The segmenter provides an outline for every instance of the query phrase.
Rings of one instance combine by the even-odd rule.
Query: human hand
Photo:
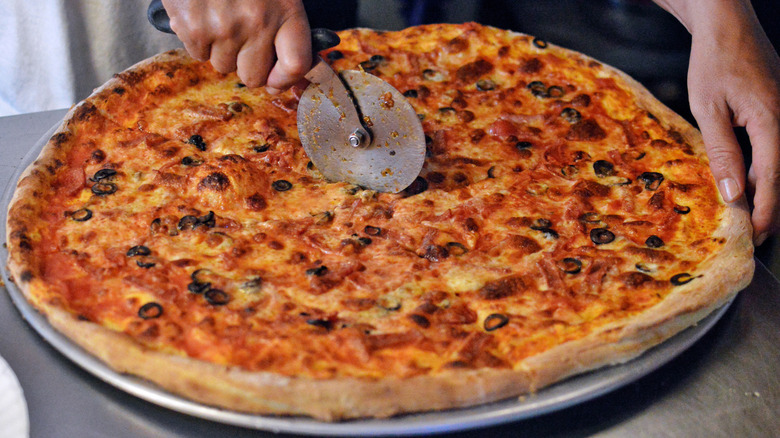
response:
[[[309,23],[301,0],[162,0],[170,19],[170,25],[192,57],[202,61],[209,60],[217,72],[226,73],[236,71],[243,83],[250,87],[265,86],[269,92],[276,93],[297,83],[311,67],[312,59]]]
[[[748,0],[655,0],[655,2],[678,18],[692,34],[691,55],[688,76],[689,98],[692,112],[701,130],[713,174],[725,201],[734,202],[746,195],[752,206],[753,240],[758,247],[769,235],[780,230],[780,59],[765,34]],[[741,150],[733,130],[734,126],[745,127],[751,143],[752,164],[747,174]]]
[[[733,202],[746,194],[753,207],[751,220],[754,230],[754,243],[759,246],[770,233],[776,232],[780,226],[780,59],[762,30],[754,14],[724,16],[722,22],[712,21],[705,24],[701,23],[693,29],[691,54],[688,81],[691,109],[700,127],[711,164],[711,168],[723,198],[728,202]],[[745,127],[751,143],[752,164],[746,176],[744,160],[732,126]]]

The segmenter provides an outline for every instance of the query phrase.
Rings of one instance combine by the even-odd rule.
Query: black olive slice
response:
[[[239,82],[235,84],[236,88],[244,88],[247,86],[244,83],[240,82]]]
[[[551,228],[553,223],[548,219],[540,218],[535,220],[533,224],[529,227],[533,230],[538,231],[544,233],[545,237],[551,239],[555,239],[559,238],[559,234]]]
[[[308,269],[305,271],[306,275],[316,276],[319,277],[327,274],[329,270],[326,265],[322,265],[317,267]]]
[[[560,114],[567,122],[571,124],[575,124],[581,121],[582,119],[580,112],[575,109],[570,107],[567,107],[562,110]]]
[[[225,292],[219,289],[210,289],[204,293],[204,297],[209,304],[219,306],[228,304],[230,300],[230,296]]]
[[[259,291],[263,282],[261,277],[255,277],[241,284],[240,290],[245,293],[255,293]]]
[[[664,178],[662,174],[657,172],[644,172],[637,178],[645,184],[645,189],[654,191],[658,189]]]
[[[98,196],[104,196],[109,195],[114,193],[118,190],[118,186],[113,183],[100,182],[96,182],[91,188],[92,193]]]
[[[697,277],[695,277],[688,273],[682,273],[674,275],[670,280],[670,281],[673,285],[678,286],[683,285],[690,282],[691,281],[696,278]]]
[[[611,162],[604,160],[597,160],[593,165],[594,172],[596,176],[602,178],[614,175],[615,173],[614,166]]]
[[[544,98],[548,97],[547,91],[548,89],[544,83],[540,81],[532,81],[527,85],[527,89],[529,89],[533,95],[540,98]]]
[[[428,188],[428,182],[423,178],[418,176],[403,192],[406,196],[411,196],[419,194],[427,190]]]
[[[418,96],[418,91],[415,89],[409,89],[403,93],[403,96],[409,98],[417,98]]]
[[[277,191],[282,192],[290,190],[293,186],[289,181],[285,180],[277,180],[272,183],[272,188]]]
[[[484,321],[483,324],[484,329],[489,332],[496,330],[503,327],[507,325],[509,321],[509,319],[505,314],[494,313],[487,316]]]
[[[648,274],[653,272],[653,269],[643,264],[639,263],[637,263],[636,265],[635,263],[635,268],[639,271],[643,273],[648,273]]]
[[[566,165],[568,166],[564,166],[561,170],[561,173],[564,177],[569,178],[571,178],[575,176],[579,173],[579,169],[574,165]]]
[[[578,218],[582,222],[595,224],[601,222],[599,213],[594,212],[588,212],[583,214]]]
[[[494,179],[495,177],[495,166],[491,166],[488,170],[487,173],[487,177],[490,179]]]
[[[162,222],[161,218],[156,218],[151,221],[150,226],[150,230],[154,233],[160,232],[162,228]]]
[[[615,234],[605,228],[595,228],[590,231],[590,237],[593,242],[598,245],[610,243],[615,240]]]
[[[566,273],[574,275],[580,273],[583,265],[579,259],[569,257],[562,259],[558,266]]]
[[[469,250],[464,245],[458,242],[447,242],[447,249],[450,255],[459,256],[466,254]]]
[[[531,142],[527,141],[520,141],[515,144],[515,148],[518,150],[523,150],[531,148],[533,145]]]
[[[371,60],[367,60],[360,63],[360,68],[361,66],[362,70],[367,72],[376,69],[379,65],[379,63]]]
[[[490,91],[495,89],[497,84],[493,81],[489,79],[479,79],[476,84],[476,88],[480,91]]]
[[[547,89],[547,96],[551,98],[560,98],[564,96],[565,92],[563,88],[559,86],[552,86]]]
[[[190,215],[186,215],[179,220],[177,227],[180,230],[191,230],[197,227],[199,221],[197,217]]]
[[[341,51],[337,50],[333,50],[326,55],[327,59],[333,61],[344,58],[344,54]]]
[[[435,244],[431,244],[426,248],[424,253],[420,257],[424,258],[432,262],[439,262],[449,257],[449,251],[447,247]]]
[[[373,236],[379,236],[382,232],[381,228],[373,226],[367,225],[364,229],[363,231],[367,234]]]
[[[163,314],[163,309],[161,305],[155,302],[149,302],[140,307],[137,315],[143,319],[154,319],[159,317]]]
[[[215,215],[213,211],[209,211],[207,214],[200,217],[198,217],[198,221],[196,225],[204,225],[208,227],[209,228],[213,228],[216,224],[215,219]]]
[[[376,55],[371,56],[369,60],[369,61],[377,63],[381,63],[385,61],[386,60],[384,56],[379,54],[374,54]]]
[[[98,182],[112,177],[116,175],[117,171],[113,169],[107,168],[106,168],[98,170],[91,179],[94,182]]]
[[[323,328],[329,331],[333,328],[333,324],[331,321],[323,319],[307,319],[306,323],[313,326]]]
[[[371,244],[373,240],[367,237],[360,237],[356,240],[363,246],[367,246]]]
[[[71,219],[78,222],[83,222],[92,219],[93,215],[92,211],[86,208],[82,208],[70,214]]]
[[[266,143],[267,144],[257,145],[253,146],[253,151],[257,153],[261,153],[266,152],[270,149],[270,145]]]
[[[198,150],[204,151],[208,148],[204,140],[201,135],[195,134],[188,139],[187,143],[195,146]]]
[[[185,166],[197,167],[203,164],[203,160],[201,158],[193,156],[186,156],[181,160],[181,164]]]
[[[655,235],[651,235],[646,239],[645,243],[648,247],[653,248],[659,248],[664,246],[664,244],[663,240],[659,237]]]
[[[392,297],[383,297],[379,299],[378,305],[383,309],[389,311],[397,311],[401,309],[402,305],[401,301],[396,298]]]
[[[674,210],[676,213],[684,215],[690,213],[691,209],[687,206],[675,205],[674,208]]]
[[[210,283],[209,280],[212,279],[217,278],[217,275],[213,273],[210,269],[205,268],[201,268],[196,270],[191,273],[191,278],[194,282],[203,284],[206,283]]]
[[[189,283],[187,288],[191,293],[198,294],[202,294],[211,289],[211,283],[207,282],[205,283],[201,283],[197,281],[192,281],[194,282]]]
[[[127,252],[126,255],[127,257],[142,256],[146,256],[151,255],[151,249],[143,245],[132,246]]]
[[[552,222],[548,219],[544,218],[539,218],[534,221],[534,223],[529,227],[534,230],[539,230],[547,228],[549,228],[552,226]]]
[[[137,260],[136,263],[138,267],[147,269],[155,266],[156,264],[153,262],[144,262],[140,260]]]
[[[435,70],[431,69],[425,69],[422,74],[424,79],[435,82],[440,82],[444,81],[445,78],[443,74]]]
[[[532,41],[533,45],[537,47],[543,49],[548,47],[548,43],[545,41],[537,37],[535,37]]]

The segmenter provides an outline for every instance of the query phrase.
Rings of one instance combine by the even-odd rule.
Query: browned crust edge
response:
[[[722,223],[714,236],[727,239],[723,250],[701,264],[694,274],[703,276],[675,289],[664,301],[635,317],[608,325],[582,339],[565,343],[523,361],[513,369],[450,370],[436,375],[372,380],[353,378],[322,380],[298,377],[287,377],[265,372],[250,372],[147,349],[127,336],[77,318],[56,306],[36,301],[31,294],[31,289],[45,286],[36,281],[17,281],[17,287],[46,316],[53,327],[119,372],[141,376],[176,394],[207,404],[239,411],[266,414],[307,415],[326,421],[363,417],[385,417],[399,413],[445,409],[493,401],[533,391],[567,377],[603,366],[627,361],[697,322],[729,300],[750,282],[754,270],[749,213],[744,203],[727,207]],[[25,231],[24,219],[35,215],[34,191],[49,181],[44,167],[57,159],[58,152],[49,141],[38,159],[24,171],[10,206],[6,237],[9,247],[8,269],[14,278],[22,278],[30,263],[13,234]],[[681,133],[697,152],[704,151],[700,133],[678,115],[659,102],[639,83],[613,67],[603,66],[636,93],[638,104]],[[130,69],[139,69],[156,62],[183,59],[183,51],[159,55],[136,64]],[[68,123],[84,102],[69,111],[57,133],[68,131]],[[118,79],[113,79],[94,91],[90,99],[117,84]],[[550,48],[571,56],[589,57],[550,44]]]

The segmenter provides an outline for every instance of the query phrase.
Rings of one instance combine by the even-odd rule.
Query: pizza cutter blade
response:
[[[310,159],[325,178],[331,181],[345,181],[377,191],[396,193],[401,191],[411,184],[421,171],[425,156],[425,139],[421,122],[415,110],[402,94],[388,83],[364,71],[346,70],[338,74],[323,60],[319,59],[314,68],[305,76],[311,83],[303,93],[298,106],[297,125],[301,142]]]

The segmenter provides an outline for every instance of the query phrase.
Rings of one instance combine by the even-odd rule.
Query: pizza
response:
[[[325,180],[302,150],[295,124],[299,87],[274,96],[244,86],[234,74],[221,74],[179,50],[160,54],[118,74],[71,111],[20,180],[9,208],[7,224],[8,267],[16,286],[55,328],[117,371],[146,379],[175,394],[212,406],[248,413],[310,416],[329,421],[471,406],[529,393],[578,373],[630,360],[707,316],[748,284],[753,274],[751,231],[746,206],[722,202],[710,171],[699,132],[623,73],[586,56],[523,34],[468,23],[427,25],[391,32],[355,29],[340,32],[341,43],[321,54],[336,70],[360,69],[382,78],[401,91],[418,113],[426,136],[426,160],[420,176],[400,194],[378,193],[349,183]]]

